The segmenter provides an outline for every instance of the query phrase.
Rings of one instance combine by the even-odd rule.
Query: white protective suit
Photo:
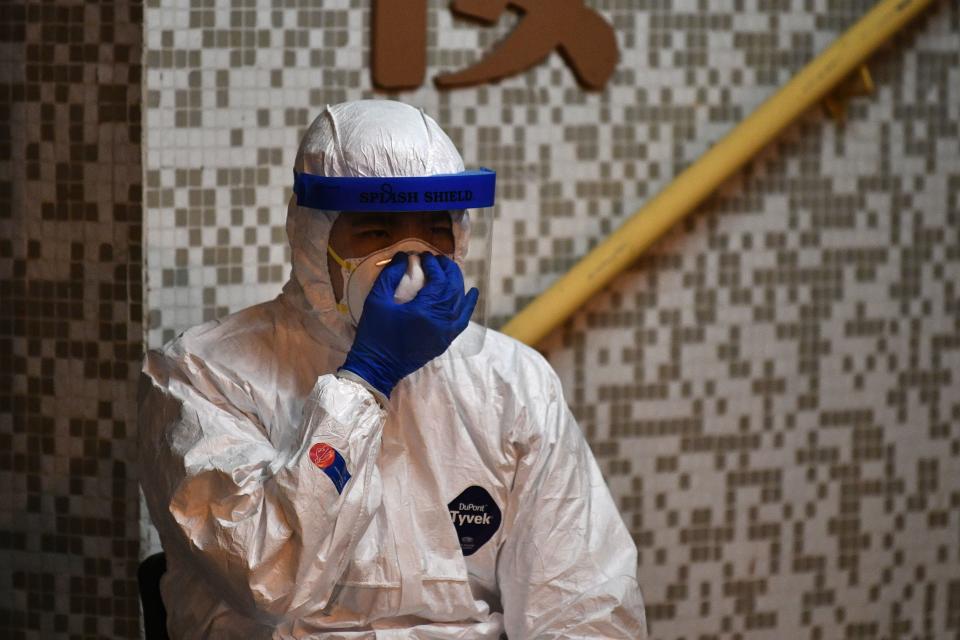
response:
[[[140,442],[142,486],[167,556],[168,569],[161,582],[171,638],[487,639],[564,638],[645,638],[644,605],[636,579],[637,554],[594,459],[563,398],[557,375],[536,351],[489,329],[480,354],[458,356],[456,340],[447,352],[399,382],[384,407],[361,383],[335,375],[353,341],[353,327],[337,309],[326,265],[326,242],[335,213],[301,208],[291,200],[286,227],[292,247],[292,276],[277,298],[191,329],[146,357],[141,391]],[[417,109],[390,101],[364,101],[328,107],[307,132],[297,158],[297,169],[339,176],[426,175],[462,171],[460,155],[436,123]],[[329,443],[342,455],[351,477],[341,494],[310,458],[309,449],[317,442]]]

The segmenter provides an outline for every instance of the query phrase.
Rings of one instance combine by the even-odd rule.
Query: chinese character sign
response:
[[[476,63],[462,70],[436,76],[435,81],[439,88],[455,88],[490,82],[520,73],[540,63],[555,51],[561,55],[581,85],[589,89],[602,89],[613,73],[618,59],[617,43],[612,27],[595,11],[585,6],[583,0],[454,0],[451,9],[457,14],[493,25],[509,6],[524,15],[515,29]],[[381,88],[391,90],[418,87],[424,80],[426,61],[427,0],[373,0],[373,84]]]

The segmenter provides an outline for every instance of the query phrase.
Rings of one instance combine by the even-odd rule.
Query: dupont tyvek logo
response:
[[[333,483],[338,493],[342,493],[344,486],[351,477],[347,470],[345,462],[342,456],[332,447],[325,443],[316,443],[310,449],[309,454],[311,461],[327,475]]]
[[[454,526],[457,532],[461,548],[464,556],[470,556],[491,539],[501,524],[501,511],[490,495],[484,488],[474,485],[465,490],[448,504],[449,512]]]

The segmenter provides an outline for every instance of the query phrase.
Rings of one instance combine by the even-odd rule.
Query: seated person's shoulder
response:
[[[261,366],[271,361],[276,349],[278,331],[285,322],[284,313],[278,312],[279,302],[274,300],[248,307],[223,317],[187,329],[161,347],[148,353],[143,371],[148,373],[161,362],[167,366],[187,373],[198,366],[233,372],[241,371],[252,366]]]
[[[567,430],[576,426],[568,419],[569,413],[559,377],[546,358],[534,349],[500,332],[487,330],[478,363],[486,372],[476,369],[477,376],[489,382],[483,390],[483,402],[496,413],[504,438],[519,447],[518,451],[528,450],[536,442],[557,442]]]
[[[495,365],[515,367],[519,366],[539,370],[545,368],[553,371],[545,358],[536,350],[512,337],[493,329],[486,329],[483,348],[483,354],[489,358]]]
[[[544,393],[563,395],[559,379],[554,369],[542,354],[518,340],[492,329],[487,329],[481,354],[485,366],[489,367],[492,373],[498,381],[522,402],[540,403],[546,400]]]

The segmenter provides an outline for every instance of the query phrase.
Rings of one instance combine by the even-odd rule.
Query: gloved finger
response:
[[[461,273],[455,265],[454,269],[450,271],[445,284],[444,289],[435,296],[436,307],[445,310],[445,315],[450,322],[455,322],[459,317],[466,293]],[[449,272],[445,272],[445,276]]]
[[[371,295],[384,296],[388,296],[392,299],[395,291],[407,269],[408,257],[406,253],[402,252],[398,252],[392,258],[390,262],[380,273],[377,278],[371,291]]]
[[[455,261],[444,255],[437,257],[438,262],[443,270],[449,283],[453,286],[461,290],[465,290],[463,273],[459,266]]]
[[[460,312],[456,322],[458,333],[462,331],[466,328],[478,302],[479,295],[479,291],[475,286],[465,295],[460,308]]]
[[[465,289],[462,271],[457,263],[444,255],[437,255],[436,259],[446,278],[446,284],[442,297],[444,303],[449,312],[449,319],[454,322],[459,315],[460,307],[464,297]]]
[[[425,284],[418,296],[422,294],[435,297],[442,296],[447,287],[447,280],[446,275],[439,263],[437,257],[432,254],[425,252],[420,255],[421,265],[424,271],[426,278]]]

